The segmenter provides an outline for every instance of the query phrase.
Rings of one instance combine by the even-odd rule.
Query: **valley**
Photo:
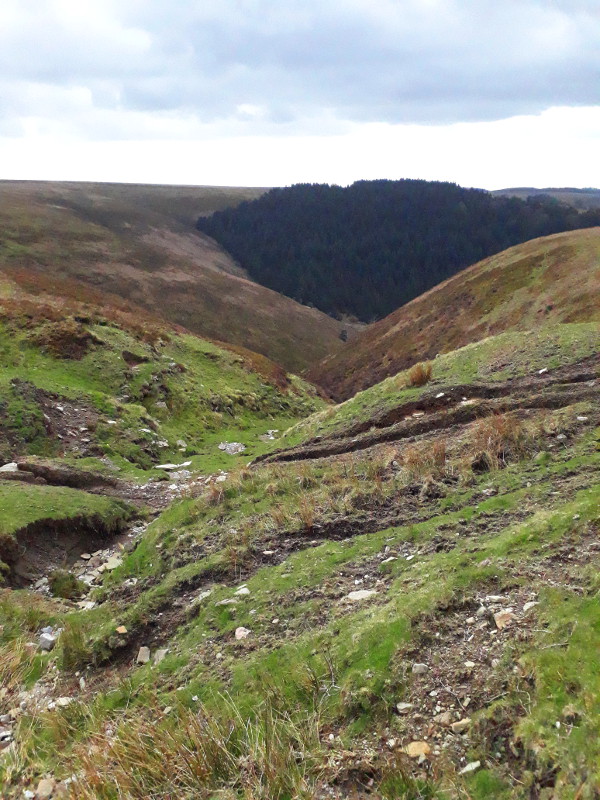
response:
[[[600,327],[598,295],[600,228],[570,231],[529,241],[477,263],[341,342],[342,323],[250,282],[224,250],[184,231],[196,215],[257,195],[263,190],[211,191],[103,187],[114,199],[104,210],[95,186],[7,186],[12,195],[0,214],[0,781],[2,798],[274,800],[582,800],[598,796],[600,495]],[[240,325],[211,330],[201,307],[221,324],[235,317]],[[223,316],[206,277],[222,283]],[[188,276],[175,302],[175,268]],[[154,247],[170,250],[161,262]]]

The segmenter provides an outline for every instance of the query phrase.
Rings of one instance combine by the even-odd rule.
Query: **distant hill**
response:
[[[600,228],[558,234],[521,244],[474,265],[451,278],[367,328],[339,352],[328,357],[309,371],[309,377],[340,401],[417,362],[429,359],[485,337],[511,330],[530,330],[551,323],[600,321]],[[505,356],[508,363],[512,355],[508,351]]]
[[[315,309],[307,308],[249,280],[237,263],[212,240],[194,230],[196,216],[260,196],[264,189],[4,181],[0,183],[0,267],[28,284],[46,282],[48,278],[74,278],[128,300],[202,335],[250,348],[297,372],[341,346],[340,333],[345,326]]]
[[[287,188],[270,190],[258,198],[198,219],[197,228],[212,237],[234,257],[254,280],[301,302],[309,304],[335,316],[346,314],[367,322],[380,318],[467,266],[511,246],[544,235],[600,224],[600,210],[582,212],[547,196],[527,198],[495,196],[483,190],[463,188],[454,184],[416,180],[360,181],[348,187],[301,184]]]
[[[515,197],[522,199],[526,199],[529,197],[538,197],[543,195],[552,198],[582,211],[600,208],[600,189],[590,188],[578,189],[580,188],[547,188],[517,187],[498,190],[491,193],[496,196]]]

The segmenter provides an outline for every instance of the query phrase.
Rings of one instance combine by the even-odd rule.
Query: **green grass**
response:
[[[229,467],[240,459],[218,451],[220,441],[241,441],[249,447],[245,460],[268,449],[272,444],[261,442],[259,436],[274,428],[283,429],[323,405],[309,385],[294,377],[286,388],[279,388],[254,370],[243,357],[188,334],[172,334],[167,341],[152,346],[115,325],[91,325],[88,329],[98,342],[80,360],[56,358],[45,352],[38,333],[34,344],[31,334],[6,324],[0,328],[0,360],[3,365],[0,386],[4,401],[0,403],[0,457],[10,458],[15,453],[58,456],[64,455],[60,440],[46,434],[43,411],[36,389],[59,396],[49,403],[59,403],[60,398],[82,405],[99,419],[87,435],[101,455],[114,459],[119,469],[140,479],[154,464],[193,459],[193,469],[206,472]],[[130,369],[121,354],[133,352],[141,363]],[[182,453],[179,441],[186,442]]]
[[[325,437],[343,434],[345,429],[360,422],[367,422],[376,414],[384,413],[406,402],[417,400],[422,395],[435,389],[441,391],[447,386],[475,383],[500,382],[530,374],[542,368],[553,369],[573,363],[596,353],[600,348],[600,328],[597,323],[574,323],[553,326],[530,332],[512,331],[494,336],[439,356],[433,362],[432,380],[423,387],[408,387],[408,369],[386,379],[340,404],[323,410],[287,431],[284,441],[287,446],[299,444],[317,435]]]
[[[115,529],[131,512],[131,508],[122,501],[89,493],[79,490],[62,487],[29,485],[11,483],[0,483],[0,528],[4,533],[11,534],[28,525],[39,520],[62,520],[78,517],[101,517],[107,529]]]

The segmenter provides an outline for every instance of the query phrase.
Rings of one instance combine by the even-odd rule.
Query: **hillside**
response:
[[[338,353],[328,357],[309,371],[309,377],[340,401],[411,365],[503,331],[536,329],[559,322],[600,322],[598,295],[600,284],[600,227],[545,237],[509,249],[463,271],[364,330]],[[511,356],[508,352],[504,358],[509,362]]]
[[[598,473],[600,334],[594,323],[554,323],[519,334],[506,332],[439,357],[429,381],[416,387],[410,372],[397,374],[340,406],[325,408],[297,381],[275,388],[220,350],[179,331],[155,333],[148,319],[139,331],[123,309],[111,319],[78,321],[88,335],[58,336],[26,308],[14,285],[5,284],[3,357],[17,389],[38,380],[48,393],[63,385],[62,414],[94,406],[99,418],[87,446],[111,448],[107,457],[67,451],[46,460],[21,456],[12,480],[0,481],[0,519],[6,540],[17,540],[30,571],[20,571],[20,589],[0,589],[0,783],[7,800],[30,796],[92,800],[183,798],[266,800],[450,800],[517,800],[593,798],[599,784],[597,655],[600,645]],[[247,424],[257,434],[280,403],[301,420],[277,440],[253,438],[251,466],[221,451],[225,472],[203,439],[205,425]],[[170,441],[186,432],[198,453],[165,450],[174,459],[192,460],[167,481],[148,481],[158,467],[147,470],[135,440],[124,455],[119,444],[139,423],[123,425],[126,413]],[[123,470],[97,469],[91,486],[89,460],[105,458]],[[73,513],[87,522],[74,531],[60,521]],[[57,350],[67,339],[82,361]],[[23,410],[12,429],[25,430],[28,418]],[[119,424],[119,437],[108,431],[110,418]],[[193,406],[201,390],[210,403]]]
[[[212,472],[262,451],[274,437],[267,431],[282,428],[323,404],[312,388],[265,358],[245,350],[203,340],[132,305],[71,282],[68,294],[28,292],[0,271],[0,462],[16,465],[0,476],[0,487],[12,494],[0,496],[0,567],[19,562],[14,546],[15,531],[26,530],[39,518],[59,519],[51,525],[62,530],[61,518],[73,529],[106,531],[106,514],[110,514],[109,530],[120,527],[132,512],[130,506],[98,508],[98,501],[82,492],[57,497],[46,484],[87,489],[162,509],[182,487],[181,481],[191,474],[185,468]],[[221,442],[240,442],[239,455],[219,448]],[[25,470],[29,497],[15,494]],[[47,511],[28,515],[39,506]],[[25,518],[16,513],[21,505]]]
[[[530,187],[517,187],[493,191],[492,194],[496,196],[515,197],[525,200],[529,197],[533,197],[541,195],[552,197],[559,202],[567,204],[579,210],[583,210],[596,209],[600,208],[600,189],[590,188],[583,189],[573,188],[545,188],[541,189]]]
[[[338,317],[351,316],[368,323],[381,318],[471,264],[509,247],[537,237],[600,224],[600,210],[583,212],[545,196],[523,199],[493,195],[483,190],[463,188],[454,184],[419,180],[359,181],[348,187],[303,184],[268,191],[258,198],[198,219],[197,228],[217,240],[259,283]]]
[[[248,280],[236,262],[212,241],[194,229],[197,216],[261,195],[262,189],[235,189],[212,187],[172,187],[105,184],[42,183],[4,181],[0,183],[0,268],[30,287],[37,283],[44,285],[56,279],[73,278],[126,299],[202,335],[249,348],[297,372],[339,347],[342,324],[314,309],[310,309]]]

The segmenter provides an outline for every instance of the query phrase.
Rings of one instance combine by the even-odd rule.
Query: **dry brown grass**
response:
[[[398,459],[408,477],[412,480],[427,477],[441,477],[445,473],[447,465],[447,442],[443,439],[436,440],[408,447],[400,454]]]
[[[534,434],[521,419],[511,414],[506,413],[492,415],[476,422],[472,427],[469,440],[469,448],[474,466],[478,465],[480,469],[497,469],[505,466],[508,461],[519,459],[528,453],[534,441]]]
[[[220,701],[218,716],[203,706],[196,711],[181,710],[175,720],[159,721],[163,716],[161,707],[152,708],[143,717],[135,716],[125,721],[117,730],[98,733],[93,740],[77,750],[71,766],[79,775],[79,780],[72,785],[70,798],[79,800],[118,797],[124,800],[145,798],[192,797],[204,800],[215,797],[233,797],[245,800],[282,800],[293,797],[300,800],[314,797],[314,783],[318,780],[321,755],[318,715],[312,714],[296,720],[267,700],[251,720],[244,717],[229,698],[223,697]]]
[[[431,380],[433,368],[431,362],[421,362],[416,364],[409,370],[407,384],[412,387],[419,387],[425,385]]]
[[[308,530],[314,526],[316,515],[316,508],[314,500],[312,497],[302,497],[299,504],[298,511],[298,515],[304,526]]]

